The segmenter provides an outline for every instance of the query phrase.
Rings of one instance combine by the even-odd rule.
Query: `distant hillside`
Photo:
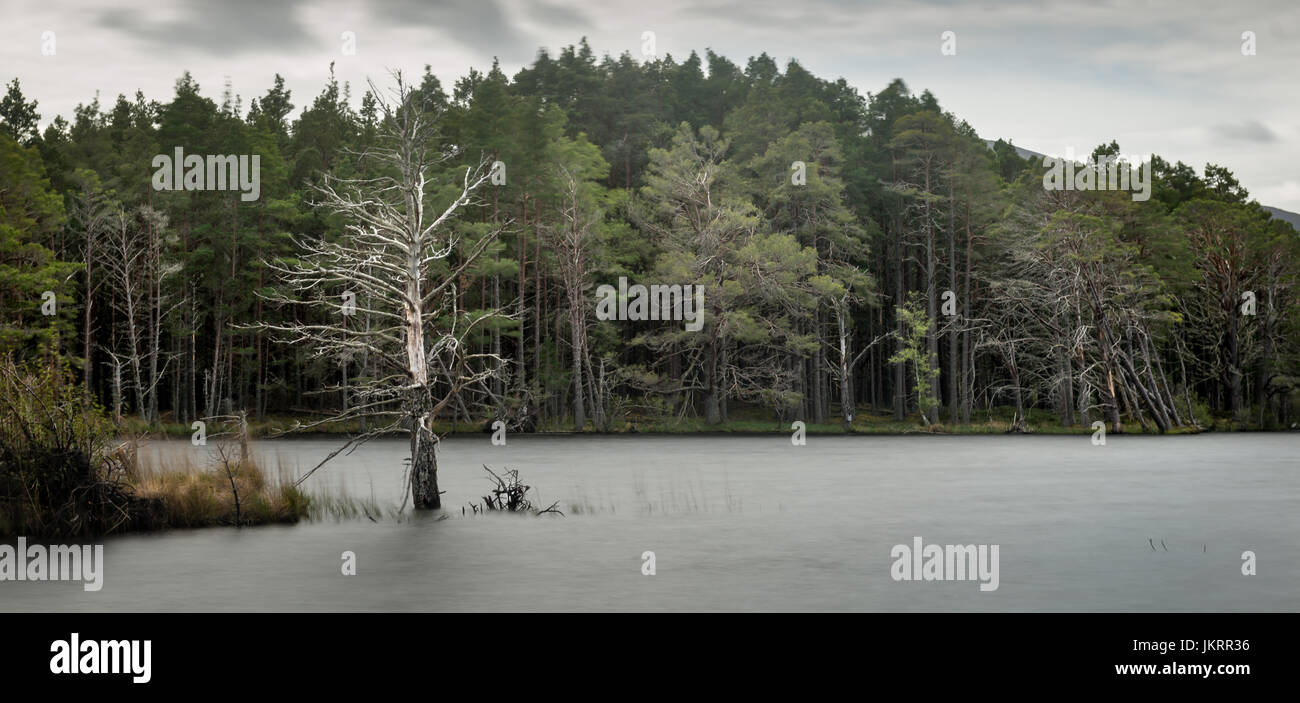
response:
[[[1273,218],[1288,222],[1300,232],[1300,214],[1269,206],[1262,206],[1264,210],[1268,211]]]
[[[1298,231],[1300,231],[1300,214],[1271,206],[1263,205],[1261,207],[1270,213],[1271,217],[1277,219],[1290,223]],[[1040,160],[1046,155],[1013,145],[1018,155],[1022,158],[1034,158]],[[995,141],[986,139],[985,142],[989,149],[992,149]]]
[[[1014,147],[1018,155],[1022,158],[1035,158],[1040,160],[1046,155],[1022,148],[1013,144],[1012,146]],[[996,140],[992,140],[984,139],[989,149],[993,149]]]

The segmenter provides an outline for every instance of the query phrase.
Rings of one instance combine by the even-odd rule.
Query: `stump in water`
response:
[[[441,507],[437,478],[437,438],[423,422],[418,422],[412,434],[411,443],[411,488],[414,507],[418,509],[437,509]]]

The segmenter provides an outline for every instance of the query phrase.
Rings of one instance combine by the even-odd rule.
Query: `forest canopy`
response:
[[[1110,428],[1286,427],[1296,421],[1300,372],[1300,235],[1255,203],[1226,166],[1151,159],[1151,199],[1135,202],[1126,192],[1044,189],[1042,160],[1022,158],[1009,140],[987,141],[927,90],[917,94],[900,78],[871,94],[761,54],[740,65],[712,52],[638,62],[629,55],[597,57],[584,40],[508,76],[498,66],[470,71],[447,90],[427,67],[400,99],[415,102],[436,130],[439,152],[420,206],[439,213],[461,196],[465,171],[491,164],[491,177],[450,223],[454,247],[427,265],[430,279],[454,281],[454,302],[436,324],[475,320],[459,341],[490,366],[449,391],[440,419],[476,427],[500,417],[517,427],[622,430],[639,425],[690,421],[708,427],[739,417],[853,426],[868,416],[946,427],[980,421],[998,410],[1083,428],[1100,419]],[[247,104],[230,90],[209,98],[187,72],[166,101],[120,94],[111,105],[92,100],[40,130],[41,115],[15,78],[0,104],[0,355],[73,369],[91,400],[149,427],[244,411],[256,418],[328,415],[359,407],[382,372],[377,346],[278,344],[272,330],[325,323],[334,309],[291,304],[349,292],[343,283],[303,291],[284,276],[311,248],[343,243],[354,234],[348,219],[324,197],[332,183],[390,173],[378,154],[394,118],[372,85],[354,106],[352,87],[334,80],[332,72],[300,113],[282,78]],[[702,289],[703,324],[598,317],[598,287],[628,283]],[[261,177],[255,200],[250,189],[156,189],[156,156],[256,155]],[[348,325],[371,331],[379,313],[360,299]],[[1121,154],[1113,142],[1096,146],[1093,157]]]

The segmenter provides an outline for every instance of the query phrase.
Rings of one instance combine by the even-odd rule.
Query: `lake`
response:
[[[792,446],[788,436],[509,436],[507,446],[491,446],[488,434],[444,440],[439,458],[445,520],[428,513],[393,519],[326,520],[289,526],[187,530],[106,538],[103,590],[86,593],[79,582],[0,582],[0,611],[16,611],[1298,611],[1300,600],[1300,434],[1237,433],[1188,436],[1109,436],[1106,446],[1093,446],[1088,436],[809,436],[806,446]],[[895,581],[890,550],[919,536],[929,545],[999,545],[999,588],[985,593],[976,581]],[[405,439],[377,440],[329,464],[306,482],[312,491],[343,491],[396,507],[401,501]],[[461,508],[491,488],[482,466],[518,469],[535,504],[559,503],[566,516],[462,515]],[[266,440],[255,445],[266,463],[306,471],[339,444],[335,438]],[[154,443],[155,451],[207,451],[182,442]],[[1242,552],[1256,553],[1257,575],[1242,575]],[[357,575],[341,574],[342,552],[355,553]],[[654,551],[654,575],[642,574],[645,551]]]

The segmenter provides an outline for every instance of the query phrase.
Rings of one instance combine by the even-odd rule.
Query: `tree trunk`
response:
[[[961,422],[970,424],[973,400],[973,360],[970,347],[970,340],[971,334],[969,330],[962,330],[962,373],[963,377],[961,385]],[[967,205],[965,219],[965,231],[966,235],[964,288],[961,301],[963,328],[966,321],[970,319],[972,263],[971,259],[972,245],[972,236],[970,222],[969,204]]]
[[[949,423],[955,425],[958,421],[958,376],[957,372],[958,350],[957,331],[948,331],[947,379],[948,411]],[[948,186],[949,194],[949,220],[947,250],[948,258],[949,290],[955,297],[957,291],[957,277],[956,273],[957,257],[955,241],[955,201],[952,180],[950,177]]]
[[[586,418],[584,404],[584,394],[582,356],[582,323],[579,318],[577,311],[571,308],[570,315],[572,358],[571,366],[573,379],[574,405],[573,404],[575,430],[581,431],[585,428]]]
[[[437,437],[432,431],[432,414],[426,414],[412,419],[413,426],[411,430],[411,487],[413,504],[416,509],[439,509],[441,504],[437,478]]]
[[[851,431],[855,407],[855,401],[852,391],[852,364],[849,358],[851,350],[849,337],[850,333],[846,323],[847,309],[837,306],[835,310],[838,328],[840,373],[839,372],[841,421],[843,430],[847,432]]]
[[[717,341],[715,337],[711,342],[709,354],[708,369],[708,391],[705,403],[706,424],[711,426],[719,424],[722,420],[720,407],[717,372],[718,357]]]
[[[899,421],[903,420],[906,414],[906,404],[907,392],[904,374],[905,370],[903,364],[894,364],[893,387],[894,385],[893,412],[894,420]],[[904,263],[903,250],[903,245],[900,234],[896,231],[900,238],[896,244],[897,262],[897,268],[895,274],[895,305],[901,305],[904,299],[903,267]],[[902,351],[904,329],[901,317],[895,313],[896,339],[897,351]]]
[[[925,202],[926,264],[926,283],[927,313],[929,321],[926,343],[930,369],[940,369],[938,350],[936,290],[936,235],[932,219],[930,199],[928,197]],[[940,418],[941,394],[941,383],[932,382],[930,390],[933,422],[938,422]],[[931,194],[931,175],[927,165],[925,177],[925,194]],[[918,398],[918,405],[922,402]]]
[[[1228,361],[1225,377],[1229,399],[1229,409],[1234,421],[1240,422],[1244,419],[1243,410],[1242,375],[1240,360],[1239,325],[1235,297],[1226,306],[1228,314],[1228,324],[1225,332]]]
[[[1074,411],[1075,407],[1074,391],[1074,376],[1072,350],[1068,346],[1060,352],[1061,366],[1060,372],[1061,376],[1060,387],[1062,412],[1061,417],[1061,426],[1068,427],[1075,425]],[[1069,341],[1067,337],[1066,341],[1067,345]]]
[[[826,405],[824,396],[826,391],[823,381],[822,369],[824,364],[823,357],[823,347],[821,337],[820,310],[814,315],[813,326],[813,331],[817,344],[812,355],[811,374],[813,403],[812,414],[815,423],[822,424],[826,422],[826,416],[825,409]]]
[[[94,246],[95,242],[95,233],[88,228],[86,236],[85,293],[85,305],[83,323],[83,400],[86,407],[90,405],[93,397],[92,388],[93,348],[92,344],[93,330],[93,306],[96,287],[93,282],[93,267],[96,255]]]

